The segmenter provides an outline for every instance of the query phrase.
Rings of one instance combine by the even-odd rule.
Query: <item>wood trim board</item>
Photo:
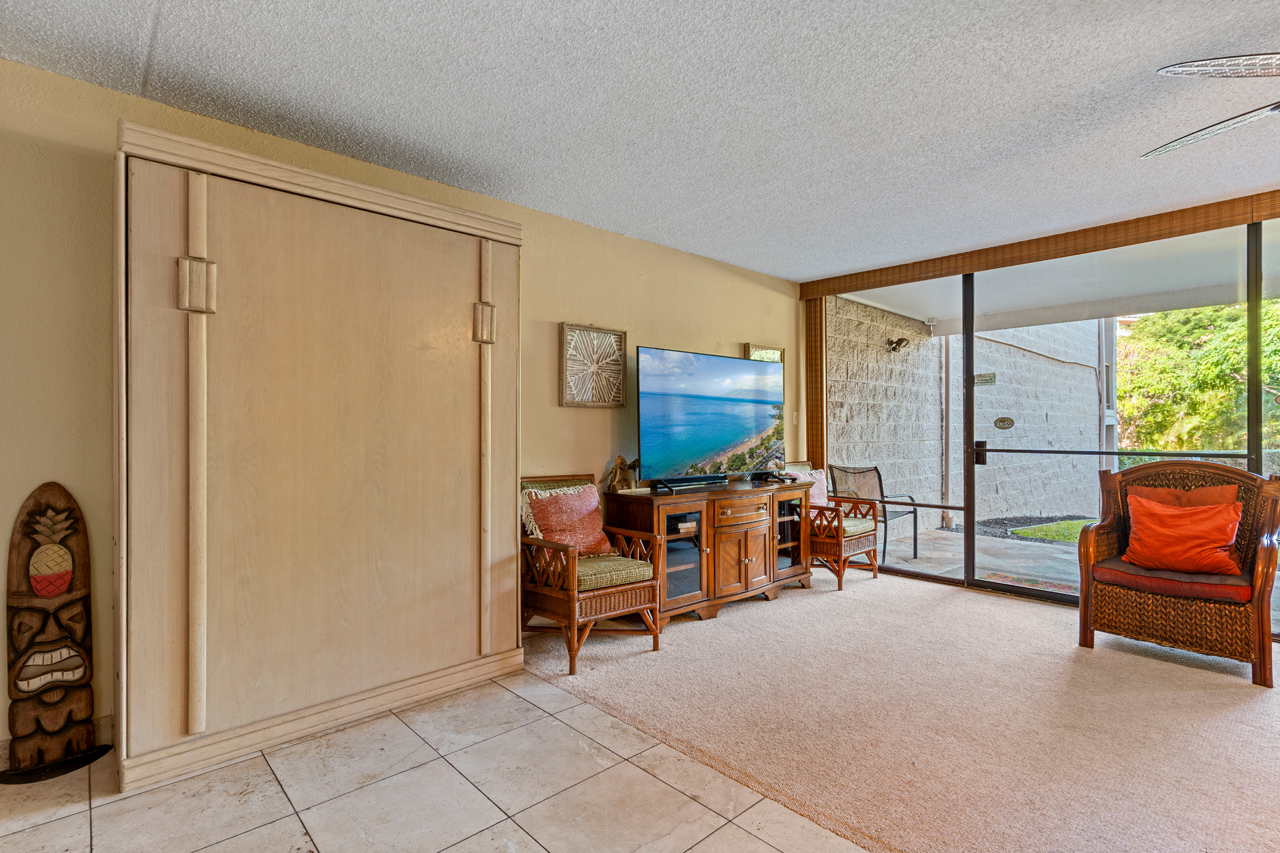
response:
[[[479,213],[446,206],[408,195],[378,188],[195,140],[121,120],[118,130],[119,150],[126,154],[173,166],[230,178],[450,230],[517,246],[522,243],[522,228],[520,224]]]
[[[269,719],[181,743],[143,755],[122,757],[120,768],[120,789],[127,791],[241,758],[267,748],[348,724],[381,713],[410,707],[491,679],[523,670],[523,650],[518,648],[435,672],[419,676]]]
[[[826,344],[826,299],[811,299],[803,302],[805,323],[805,349],[804,358],[807,458],[815,469],[826,468],[827,433],[826,406],[827,397],[825,348]]]
[[[1059,234],[924,260],[815,280],[800,284],[800,299],[806,300],[1043,261],[1198,233],[1280,217],[1280,190],[1267,192]]]

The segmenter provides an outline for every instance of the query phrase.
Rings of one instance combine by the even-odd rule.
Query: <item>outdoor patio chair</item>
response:
[[[881,473],[877,467],[849,467],[830,465],[828,469],[830,482],[831,494],[836,497],[879,501],[905,498],[914,503],[915,497],[905,494],[884,495]],[[911,515],[913,527],[913,559],[918,558],[918,513],[916,507],[890,507],[878,502],[878,518],[884,529],[881,562],[886,562],[889,537],[888,522]]]
[[[636,629],[596,629],[597,634],[650,634],[654,651],[659,650],[658,593],[663,568],[664,536],[603,526],[595,519],[595,529],[607,536],[613,552],[592,556],[579,556],[579,548],[562,542],[525,535],[521,537],[522,627],[525,631],[562,632],[568,650],[570,675],[576,674],[576,657],[597,622],[638,613],[644,626]],[[555,477],[524,477],[520,484],[523,508],[526,491],[533,490],[552,495],[587,485],[595,489],[593,474]],[[558,623],[552,627],[528,624],[535,615]],[[522,521],[527,535],[530,520]]]
[[[1272,649],[1270,603],[1277,562],[1276,532],[1279,525],[1280,477],[1265,478],[1218,463],[1178,460],[1143,464],[1115,473],[1109,470],[1099,471],[1103,498],[1102,520],[1083,527],[1079,541],[1080,573],[1079,646],[1093,648],[1095,630],[1252,664],[1254,684],[1272,688]],[[1194,489],[1237,485],[1236,499],[1243,506],[1232,554],[1241,574],[1190,573],[1142,568],[1121,559],[1130,546],[1130,490],[1140,486],[1163,491],[1150,499],[1160,504]],[[1189,497],[1171,506],[1196,505]]]

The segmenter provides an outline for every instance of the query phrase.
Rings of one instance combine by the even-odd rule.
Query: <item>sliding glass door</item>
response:
[[[833,481],[845,470],[875,469],[882,481],[887,522],[879,528],[884,571],[1074,603],[1078,600],[1077,543],[1080,527],[1099,516],[1099,472],[1164,458],[1206,459],[1269,475],[1280,475],[1280,223],[1276,220],[1023,265],[848,294],[828,303],[828,456]]]
[[[973,353],[974,539],[971,581],[975,585],[1073,601],[1079,592],[1076,547],[1081,526],[1099,518],[1099,470],[1120,469],[1161,458],[1209,459],[1246,468],[1247,460],[1246,231],[1244,226],[977,274],[973,286]]]

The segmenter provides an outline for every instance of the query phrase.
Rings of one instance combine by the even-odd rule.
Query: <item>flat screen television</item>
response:
[[[780,469],[784,458],[784,364],[638,346],[638,386],[640,478],[669,480],[713,474],[745,473]]]

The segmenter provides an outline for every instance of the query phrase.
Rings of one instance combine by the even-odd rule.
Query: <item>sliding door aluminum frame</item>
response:
[[[1261,475],[1263,468],[1261,345],[1262,263],[1262,222],[1254,222],[1246,225],[1247,375],[1247,452],[1204,451],[1200,453],[1168,451],[1072,451],[978,447],[976,443],[974,347],[975,333],[975,273],[962,274],[963,398],[964,502],[962,507],[936,505],[938,509],[963,510],[964,543],[963,547],[964,579],[942,577],[924,572],[885,565],[879,567],[882,572],[954,585],[959,585],[1078,606],[1079,596],[996,583],[976,578],[976,452],[1055,455],[1172,457],[1179,458],[1245,459],[1248,472]],[[1280,633],[1273,633],[1273,638],[1280,641]]]

